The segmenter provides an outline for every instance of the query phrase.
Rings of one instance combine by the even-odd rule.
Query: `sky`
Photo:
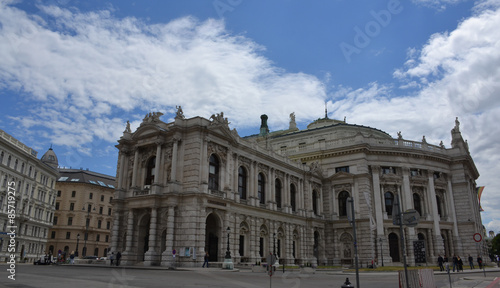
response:
[[[267,114],[270,131],[288,128],[289,114],[295,112],[298,128],[303,129],[313,120],[323,117],[326,104],[329,119],[346,119],[348,123],[368,126],[382,130],[396,138],[399,130],[406,140],[421,141],[424,135],[428,143],[438,145],[441,141],[450,149],[451,131],[458,116],[463,139],[467,139],[471,153],[480,174],[476,185],[486,187],[481,198],[483,223],[487,231],[500,232],[500,185],[497,180],[500,153],[500,0],[379,0],[318,0],[310,1],[288,0],[192,0],[178,1],[168,0],[114,1],[40,0],[30,1],[0,0],[0,128],[39,152],[39,157],[52,146],[58,157],[60,166],[86,169],[115,176],[118,152],[115,146],[129,120],[133,131],[148,112],[164,112],[161,120],[172,122],[177,106],[181,105],[186,117],[208,117],[222,111],[241,137],[258,133],[261,114]]]

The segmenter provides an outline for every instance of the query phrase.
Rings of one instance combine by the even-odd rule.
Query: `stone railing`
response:
[[[285,156],[310,151],[319,151],[327,149],[342,147],[346,147],[359,144],[368,144],[373,147],[393,147],[423,150],[438,153],[446,153],[446,148],[443,146],[434,145],[424,142],[420,142],[401,139],[384,138],[364,137],[360,135],[339,139],[320,141],[305,144],[303,143],[295,146],[279,147],[275,147],[278,153]]]

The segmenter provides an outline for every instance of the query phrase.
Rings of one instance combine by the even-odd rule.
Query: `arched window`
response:
[[[420,216],[422,216],[421,201],[420,196],[416,193],[413,194],[414,209],[418,212]]]
[[[349,197],[349,193],[346,191],[341,191],[338,196],[339,216],[347,216],[347,200]]]
[[[390,192],[387,192],[384,194],[385,198],[385,206],[387,214],[388,215],[392,215],[393,209],[394,198],[394,194]]]
[[[260,204],[265,204],[265,179],[263,174],[261,173],[259,173],[258,178],[258,196]]]
[[[156,157],[152,157],[148,160],[146,168],[147,169],[146,174],[145,185],[150,185],[155,182],[154,181],[155,175],[155,171]]]
[[[238,170],[238,190],[240,198],[241,199],[246,199],[247,195],[247,173],[245,169],[241,165]]]
[[[315,189],[314,191],[313,189],[312,198],[313,213],[316,215],[318,215],[318,206],[317,208],[318,195]]]
[[[210,157],[209,162],[209,179],[208,188],[212,190],[218,190],[219,188],[219,184],[218,186],[219,180],[219,160],[213,153]]]
[[[440,197],[437,194],[436,197],[436,201],[437,205],[438,215],[443,216],[442,212],[441,201]]]
[[[281,208],[282,207],[281,194],[281,183],[279,179],[276,179],[275,182],[275,201],[277,205],[277,208]]]
[[[295,185],[291,184],[290,187],[290,198],[292,210],[294,213],[296,210],[296,192]]]

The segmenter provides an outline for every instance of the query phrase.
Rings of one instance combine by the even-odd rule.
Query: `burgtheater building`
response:
[[[198,117],[186,119],[179,106],[174,122],[166,123],[160,120],[161,112],[147,114],[138,130],[132,132],[129,123],[118,143],[117,187],[113,203],[114,216],[110,251],[120,251],[125,264],[201,266],[206,252],[212,262],[222,262],[229,248],[234,264],[264,262],[268,254],[275,253],[284,264],[345,265],[354,263],[355,255],[353,230],[347,218],[346,199],[353,197],[359,260],[363,264],[373,261],[387,265],[402,265],[403,260],[400,228],[392,223],[396,214],[395,199],[399,197],[403,211],[411,209],[418,211],[420,219],[416,227],[405,226],[403,231],[408,265],[436,264],[438,255],[478,255],[472,234],[483,232],[476,190],[476,180],[479,174],[469,153],[467,142],[462,139],[458,118],[451,132],[451,147],[426,143],[425,135],[421,141],[405,140],[400,132],[397,139],[380,130],[330,119],[326,116],[311,123],[303,130],[297,129],[294,114],[290,115],[290,129],[270,132],[266,115],[262,115],[260,133],[241,138],[221,112],[207,119]]]

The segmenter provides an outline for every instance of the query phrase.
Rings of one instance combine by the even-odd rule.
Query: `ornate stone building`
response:
[[[4,131],[0,129],[0,222],[2,235],[0,235],[0,261],[6,261],[11,255],[15,255],[16,262],[33,262],[45,253],[48,232],[52,225],[52,221],[56,196],[55,185],[58,174],[57,170],[58,162],[57,157],[51,147],[39,160],[37,156],[38,152],[22,143]],[[13,229],[15,233],[15,247],[9,247],[11,238],[7,233]],[[15,197],[15,199],[9,198],[9,196]],[[14,215],[9,211],[15,211]],[[8,248],[15,248],[13,251]],[[13,219],[13,224],[9,221]]]
[[[78,257],[91,256],[96,256],[100,257],[107,256],[108,248],[111,241],[110,239],[112,220],[112,201],[115,188],[115,177],[87,170],[59,168],[60,176],[56,183],[57,196],[55,206],[55,213],[53,221],[53,226],[48,234],[47,253],[57,257],[59,249],[67,257],[74,251]]]
[[[353,230],[347,219],[346,199],[353,197],[358,239],[359,261],[366,263],[373,260],[398,265],[402,260],[399,226],[393,224],[395,197],[400,197],[403,210],[414,209],[421,215],[418,226],[404,228],[408,264],[436,263],[438,254],[477,254],[472,235],[482,231],[475,181],[479,175],[460,132],[458,119],[452,132],[451,148],[426,143],[425,137],[420,141],[404,140],[400,132],[397,139],[377,129],[325,118],[316,120],[303,130],[297,129],[293,112],[288,130],[269,132],[267,117],[263,114],[260,134],[242,138],[230,126],[223,113],[214,115],[209,119],[198,117],[185,119],[179,106],[175,122],[167,123],[160,120],[161,113],[149,113],[134,133],[128,125],[118,143],[117,187],[113,201],[114,215],[111,250],[122,252],[124,262],[129,264],[142,262],[146,265],[171,265],[196,266],[202,264],[204,253],[208,252],[211,261],[222,262],[228,246],[235,263],[260,261],[270,253],[276,253],[283,264],[349,264],[354,262]]]

